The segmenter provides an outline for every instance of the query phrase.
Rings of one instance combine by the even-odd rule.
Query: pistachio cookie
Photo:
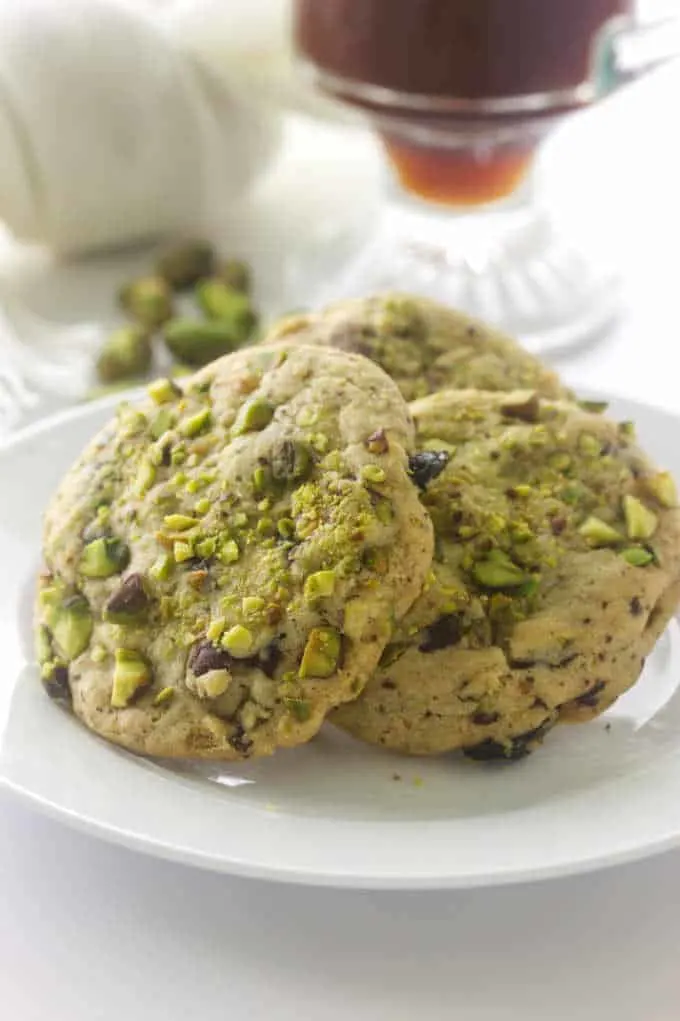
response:
[[[557,376],[505,334],[460,312],[426,299],[398,294],[388,294],[340,302],[317,314],[286,317],[274,326],[265,339],[268,343],[278,339],[325,345],[361,354],[376,362],[396,381],[404,396],[409,401],[446,388],[503,391],[522,388],[531,388],[549,397],[568,397]]]
[[[673,479],[653,467],[635,444],[631,427],[565,402],[551,402],[530,391],[502,394],[448,390],[412,404],[420,450],[411,466],[435,525],[435,557],[426,589],[400,624],[362,696],[333,713],[333,722],[363,740],[413,754],[438,753],[460,748],[475,758],[519,758],[533,747],[558,720],[585,720],[600,713],[637,680],[646,656],[665,627],[680,597],[680,518]]]
[[[377,366],[357,355],[316,348],[252,348],[221,359],[179,385],[164,379],[149,386],[150,399],[139,407],[123,406],[70,470],[47,511],[44,534],[45,572],[41,578],[37,613],[42,674],[49,693],[69,701],[78,717],[99,734],[134,751],[155,755],[239,759],[302,743],[315,735],[329,709],[358,694],[378,662],[392,629],[420,592],[433,556],[432,524],[408,472],[407,450],[412,450],[414,427],[397,387]]]

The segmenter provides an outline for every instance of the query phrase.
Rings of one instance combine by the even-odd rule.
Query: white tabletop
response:
[[[680,921],[676,892],[680,879],[680,852],[592,875],[529,886],[460,893],[403,895],[343,892],[277,886],[197,872],[105,845],[38,816],[0,793],[0,1012],[11,1021],[178,1021],[183,1018],[336,1021],[412,1021],[417,1018],[475,1021],[675,1021],[680,1013]],[[589,124],[587,119],[555,143],[552,160],[566,169],[564,192],[594,194],[599,217],[615,232],[627,277],[621,323],[605,337],[559,363],[570,379],[680,408],[675,361],[678,357],[678,260],[680,155],[673,139],[680,74],[672,73],[651,82]],[[272,231],[295,231],[333,196],[335,204],[357,216],[374,195],[376,176],[371,143],[342,134],[328,138],[324,154],[309,147],[309,128],[293,124],[288,153],[251,208],[224,217],[229,241],[255,255],[272,243]],[[75,316],[110,313],[111,280],[121,268],[115,258],[77,267],[50,267],[40,255],[6,247],[1,272],[45,314]],[[264,297],[272,281],[262,280]]]

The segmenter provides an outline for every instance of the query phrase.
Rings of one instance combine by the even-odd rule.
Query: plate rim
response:
[[[329,870],[285,864],[267,864],[242,859],[228,852],[218,857],[193,845],[170,844],[157,834],[121,827],[110,819],[98,818],[87,812],[79,812],[8,775],[0,758],[0,788],[48,817],[87,835],[155,857],[206,870],[248,878],[310,886],[362,889],[401,890],[471,889],[534,882],[581,874],[647,858],[680,846],[680,819],[671,831],[644,842],[628,842],[614,849],[595,850],[578,857],[571,853],[540,868],[508,861],[506,867],[490,871],[435,873],[380,873],[368,870],[360,875],[353,871]],[[144,386],[103,396],[94,401],[60,410],[0,439],[0,458],[23,444],[74,420],[87,419],[128,400],[134,400],[145,393]],[[630,408],[672,419],[680,426],[680,413],[624,394],[618,395],[592,387],[582,387],[578,390],[612,403],[623,402]],[[345,826],[357,825],[355,820],[342,820]]]

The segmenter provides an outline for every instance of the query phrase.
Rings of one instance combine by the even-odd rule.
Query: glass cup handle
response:
[[[596,51],[594,77],[596,96],[600,98],[635,80],[644,74],[680,55],[680,17],[675,16],[649,22],[627,19],[617,19],[605,29]]]

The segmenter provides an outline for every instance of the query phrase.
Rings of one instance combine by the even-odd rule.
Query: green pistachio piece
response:
[[[562,472],[568,469],[572,465],[572,460],[570,456],[563,452],[555,452],[548,457],[548,463],[550,467],[559,472]]]
[[[188,685],[193,692],[201,698],[217,698],[226,692],[233,678],[231,672],[225,668],[219,668],[207,671],[198,677],[193,677]]]
[[[212,245],[204,241],[188,241],[176,245],[164,252],[158,260],[156,268],[157,273],[168,283],[173,290],[183,290],[191,287],[203,278],[210,276],[214,270],[216,259]]]
[[[665,471],[643,477],[641,483],[645,490],[663,507],[670,508],[677,506],[678,500],[678,495],[674,479],[669,472]]]
[[[155,481],[157,473],[157,467],[149,460],[143,460],[139,467],[135,483],[135,488],[137,495],[142,496],[152,487]]]
[[[264,598],[257,596],[248,596],[242,598],[242,610],[245,616],[255,616],[260,613],[266,604]]]
[[[188,542],[179,540],[174,542],[173,547],[173,555],[176,562],[181,563],[191,560],[194,555],[192,544]]]
[[[488,588],[513,588],[521,586],[532,580],[530,575],[513,563],[511,559],[501,551],[495,551],[493,555],[490,554],[487,558],[474,563],[471,573],[477,583]]]
[[[286,708],[297,721],[303,723],[309,720],[311,716],[311,705],[305,700],[300,698],[284,697],[283,701]]]
[[[336,630],[326,627],[320,627],[311,629],[307,639],[299,669],[299,675],[300,679],[311,678],[327,678],[335,672],[339,663],[342,645],[341,636]]]
[[[173,315],[173,301],[172,290],[165,279],[157,275],[150,275],[135,280],[123,286],[119,293],[119,304],[128,315],[142,326],[153,330],[168,320]]]
[[[188,318],[178,318],[166,323],[163,332],[164,343],[174,357],[191,367],[201,367],[236,349],[241,342],[241,338],[235,334],[231,324],[218,320],[206,321]]]
[[[598,547],[617,544],[622,541],[623,537],[618,531],[596,516],[589,516],[579,528],[579,533],[590,542],[593,546]]]
[[[182,396],[182,389],[169,378],[160,378],[150,383],[147,389],[148,394],[153,401],[159,405],[172,402]]]
[[[53,659],[53,652],[50,633],[48,629],[45,625],[40,625],[37,631],[36,638],[36,652],[38,661],[41,665]]]
[[[218,560],[225,564],[230,564],[238,561],[240,555],[240,551],[236,541],[230,539],[221,544],[218,550],[217,555]]]
[[[115,662],[112,691],[110,703],[113,708],[123,708],[127,706],[135,695],[151,681],[151,669],[146,660],[137,652],[118,647],[115,652]]]
[[[589,433],[582,433],[579,437],[578,444],[578,448],[581,453],[587,456],[595,457],[601,454],[602,448],[600,440],[595,436]]]
[[[208,319],[218,321],[231,329],[237,343],[241,344],[249,340],[257,324],[257,316],[248,295],[231,287],[220,278],[210,278],[199,283],[195,291],[197,303]]]
[[[257,522],[256,529],[256,533],[260,536],[266,537],[271,536],[275,533],[275,526],[273,520],[268,517],[263,517]]]
[[[235,259],[229,259],[222,262],[218,267],[215,275],[217,279],[221,281],[234,291],[240,292],[246,294],[250,294],[252,283],[252,276],[250,268],[246,262]]]
[[[618,424],[618,431],[621,436],[626,439],[633,440],[635,439],[636,433],[635,424],[631,421],[623,421]]]
[[[184,420],[180,423],[179,430],[184,436],[191,438],[197,436],[212,424],[212,416],[209,408],[205,408],[189,418]]]
[[[309,575],[305,582],[304,589],[304,598],[306,602],[313,602],[321,598],[328,598],[334,593],[336,577],[334,570],[322,570]]]
[[[51,625],[53,639],[61,655],[68,661],[73,660],[83,652],[89,644],[93,628],[93,620],[91,611],[88,603],[84,596],[77,594],[66,598],[55,610]]]
[[[165,515],[163,520],[164,526],[171,531],[176,532],[182,532],[197,526],[200,522],[197,518],[177,513]]]
[[[628,494],[623,497],[623,510],[626,523],[627,536],[631,539],[650,539],[655,532],[658,522],[657,516],[635,497]]]
[[[156,707],[164,705],[168,703],[173,699],[175,692],[174,686],[166,686],[153,698],[153,705]]]
[[[214,618],[209,625],[206,632],[206,639],[214,644],[219,641],[226,627],[226,620],[223,616],[219,618]]]
[[[150,600],[141,575],[137,573],[133,573],[123,580],[120,586],[109,599],[104,610],[105,619],[116,624],[139,624],[145,619],[150,604]]]
[[[150,429],[152,437],[157,440],[161,438],[164,434],[174,426],[176,418],[173,412],[169,408],[165,407],[160,409],[151,422]]]
[[[362,481],[371,484],[380,484],[385,482],[386,478],[386,474],[383,468],[372,464],[367,464],[362,467],[360,473]]]
[[[151,339],[144,328],[136,326],[126,326],[115,331],[104,344],[97,358],[96,369],[98,379],[105,385],[142,376],[150,369],[152,357]]]
[[[129,549],[122,541],[113,537],[102,537],[94,540],[85,546],[79,564],[79,572],[86,577],[101,579],[120,573],[127,567],[130,559]]]
[[[263,430],[271,421],[275,412],[275,407],[270,402],[263,398],[253,398],[241,407],[234,426],[234,434],[239,435],[250,432]]]
[[[598,414],[604,413],[608,407],[608,402],[604,401],[584,400],[580,400],[576,402],[580,408],[591,413]]]
[[[208,498],[203,498],[196,502],[195,508],[195,512],[203,516],[207,514],[210,510],[212,506],[212,502]]]
[[[292,539],[295,534],[295,525],[292,519],[288,518],[281,518],[277,523],[277,532],[282,539]]]
[[[209,537],[195,544],[195,549],[196,555],[203,559],[207,560],[215,554],[217,543],[215,538]]]
[[[150,568],[149,573],[154,580],[160,581],[167,580],[170,576],[174,561],[169,553],[162,553],[156,560]]]
[[[632,547],[621,550],[620,555],[626,562],[633,566],[640,567],[648,566],[654,559],[653,554],[649,551],[640,547]]]
[[[247,628],[241,625],[235,625],[223,634],[221,640],[221,646],[235,658],[246,658],[251,652],[254,640],[252,632]]]

